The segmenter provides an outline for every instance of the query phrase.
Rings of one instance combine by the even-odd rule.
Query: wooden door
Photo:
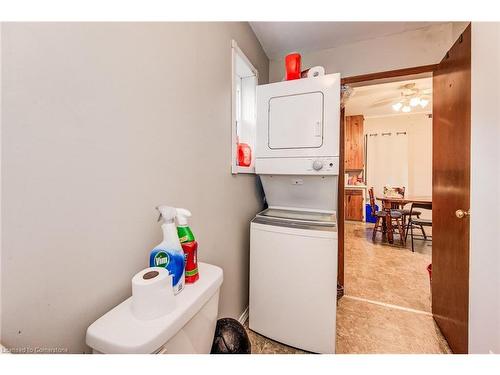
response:
[[[364,144],[363,131],[364,119],[363,115],[357,115],[353,116],[347,116],[345,119],[345,170],[361,170],[364,166]]]
[[[345,191],[345,210],[344,208],[345,216],[345,220],[349,220],[362,221],[363,219],[363,196],[361,190],[349,190],[349,189]]]
[[[432,280],[432,310],[434,318],[454,353],[467,353],[468,349],[469,239],[469,223],[468,214],[459,219],[460,214],[457,210],[468,212],[470,200],[470,137],[471,115],[471,29],[470,24],[438,66],[433,75],[433,209]]]

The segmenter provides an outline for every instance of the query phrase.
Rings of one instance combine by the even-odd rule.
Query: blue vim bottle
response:
[[[161,226],[163,233],[163,241],[153,249],[150,255],[150,267],[163,267],[167,269],[172,276],[174,294],[178,293],[183,289],[185,280],[184,273],[184,253],[179,240],[176,226],[174,220],[177,214],[176,208],[162,205],[157,207],[160,214],[159,220],[163,219],[163,223]]]

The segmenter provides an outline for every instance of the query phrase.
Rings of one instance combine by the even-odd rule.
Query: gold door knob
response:
[[[469,211],[465,211],[461,209],[457,209],[455,213],[456,217],[461,219],[469,215],[470,213]]]

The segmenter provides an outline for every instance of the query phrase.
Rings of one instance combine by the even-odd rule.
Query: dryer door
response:
[[[269,103],[269,149],[276,149],[316,148],[321,146],[323,142],[323,118],[324,96],[322,92],[311,92],[270,98]]]
[[[279,82],[257,86],[256,95],[257,110],[256,125],[256,144],[255,161],[256,169],[259,160],[282,158],[310,158],[339,157],[340,107],[340,74],[330,74],[324,76]]]

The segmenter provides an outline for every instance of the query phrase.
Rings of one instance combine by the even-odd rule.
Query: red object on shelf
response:
[[[248,167],[251,165],[252,157],[252,152],[251,148],[248,144],[244,143],[238,143],[237,147],[238,157],[238,164],[239,166]]]
[[[285,58],[286,80],[293,80],[301,78],[301,55],[298,53],[291,53],[293,54],[288,54]]]

